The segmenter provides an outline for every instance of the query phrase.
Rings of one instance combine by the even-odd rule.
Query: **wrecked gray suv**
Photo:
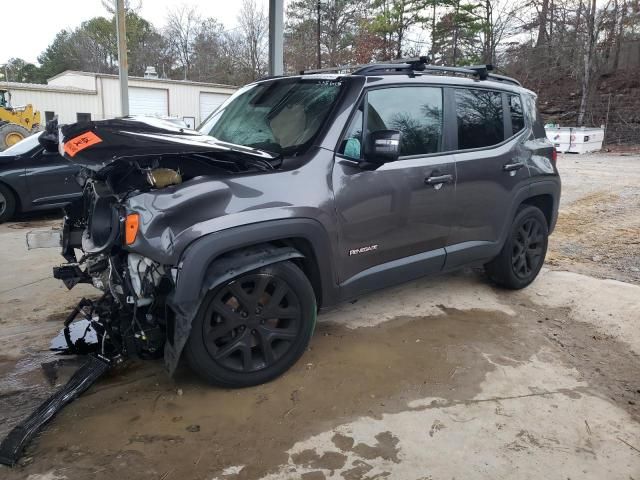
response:
[[[369,65],[348,74],[314,74],[266,79],[240,88],[194,132],[152,119],[126,118],[61,126],[58,149],[71,161],[82,166],[83,197],[65,210],[62,252],[67,261],[53,272],[69,289],[80,282],[91,283],[103,292],[99,299],[82,301],[66,325],[79,316],[88,320],[95,333],[97,354],[107,358],[163,356],[171,373],[182,356],[203,379],[222,386],[243,387],[268,381],[287,371],[306,350],[314,329],[318,311],[373,290],[468,265],[484,265],[491,281],[511,289],[523,288],[533,281],[543,265],[549,235],[556,221],[560,190],[554,147],[547,140],[536,110],[534,94],[507,77],[492,75],[486,67],[454,68],[432,67],[421,62]]]

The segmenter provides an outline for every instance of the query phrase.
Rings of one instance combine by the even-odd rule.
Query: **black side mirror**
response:
[[[365,146],[364,157],[365,161],[370,163],[381,164],[398,160],[400,153],[401,132],[396,130],[378,130],[372,132],[367,135]]]
[[[57,117],[47,123],[45,130],[40,136],[38,140],[39,142],[44,148],[46,152],[52,152],[50,153],[58,152],[58,126]]]

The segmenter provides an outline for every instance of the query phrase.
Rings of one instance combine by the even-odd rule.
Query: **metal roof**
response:
[[[64,86],[43,84],[15,82],[4,82],[0,82],[0,89],[14,90],[36,90],[58,92],[64,93],[87,94],[97,94],[97,91],[92,89],[86,89],[70,86]]]
[[[224,84],[201,82],[186,80],[178,80],[162,78],[149,78],[145,77],[129,76],[129,80],[162,83],[167,83],[183,85],[188,85],[208,87],[237,89],[237,86]],[[118,75],[114,74],[99,73],[67,70],[48,79],[47,82],[69,74],[96,77],[118,79]]]

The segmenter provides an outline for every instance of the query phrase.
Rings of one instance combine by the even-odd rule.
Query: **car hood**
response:
[[[220,141],[197,131],[179,127],[167,121],[150,117],[126,117],[122,118],[79,123],[61,126],[59,132],[59,152],[66,158],[72,162],[94,171],[99,171],[119,161],[129,161],[137,158],[168,154],[219,153],[274,160],[278,156],[262,150]]]

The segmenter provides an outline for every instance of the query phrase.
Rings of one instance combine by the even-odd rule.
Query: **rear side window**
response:
[[[521,101],[520,96],[514,95],[509,95],[509,101],[511,114],[512,134],[514,135],[523,130],[525,125],[524,120],[524,113]]]
[[[456,89],[455,94],[458,129],[458,149],[466,149],[486,147],[500,143],[505,139],[502,102],[502,93],[475,89]]]

